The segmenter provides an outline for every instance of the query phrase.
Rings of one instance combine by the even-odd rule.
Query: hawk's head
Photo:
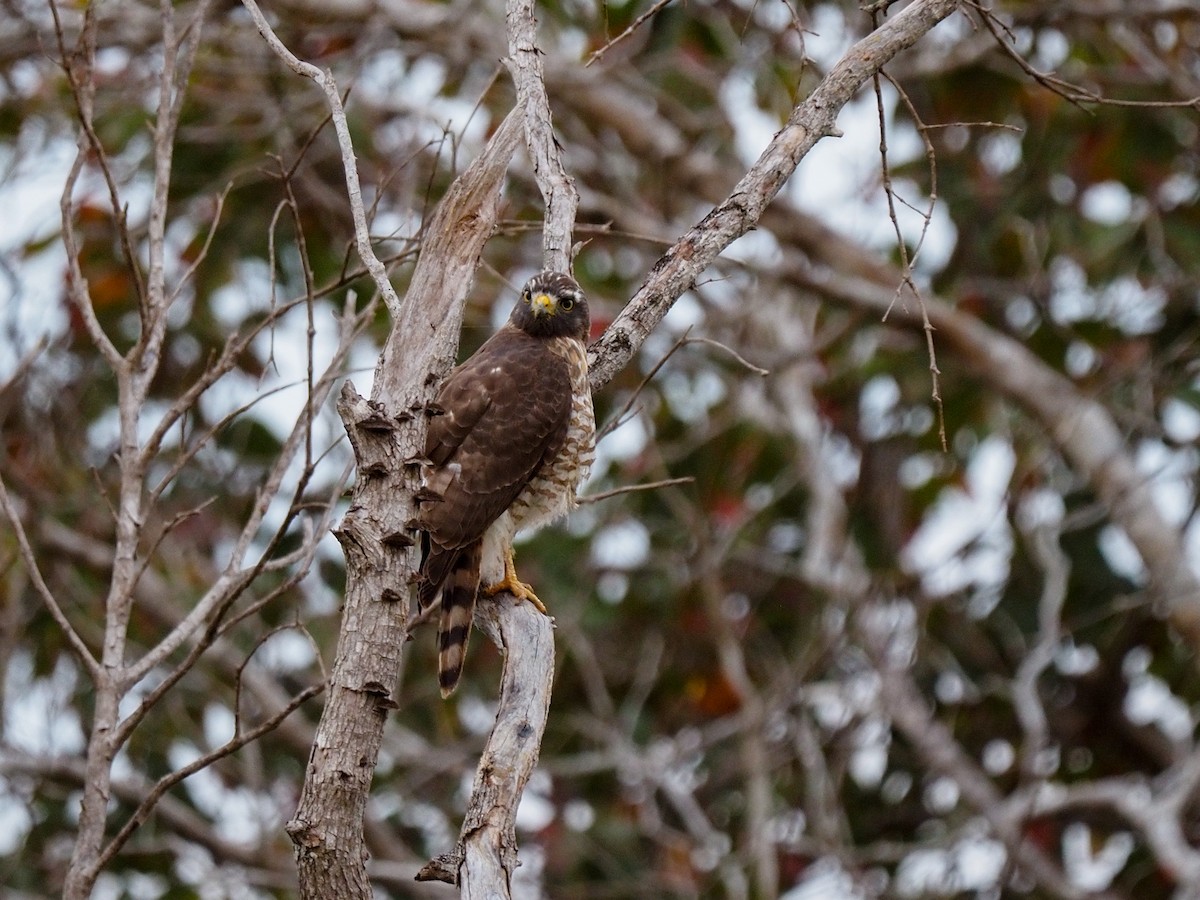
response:
[[[519,300],[510,317],[510,322],[533,337],[574,337],[586,343],[589,332],[589,313],[586,297],[579,285],[568,275],[554,272],[543,272],[534,276],[524,287]]]

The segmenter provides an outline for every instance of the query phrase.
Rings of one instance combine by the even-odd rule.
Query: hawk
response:
[[[530,586],[518,580],[513,561],[513,540],[518,530],[538,528],[564,515],[576,504],[576,493],[593,462],[595,430],[585,348],[590,322],[586,296],[571,276],[543,271],[525,285],[508,321],[467,360],[451,371],[437,398],[426,439],[424,481],[415,525],[423,532],[418,599],[422,611],[441,596],[438,636],[438,677],[443,698],[453,693],[461,674],[479,587],[489,596],[505,591],[546,610]]]

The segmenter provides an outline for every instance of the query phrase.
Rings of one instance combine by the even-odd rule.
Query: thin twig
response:
[[[686,338],[685,344],[697,343],[712,346],[725,352],[746,369],[753,374],[762,377],[770,376],[770,370],[762,368],[751,363],[730,347],[723,343],[712,338],[704,337]]]
[[[581,505],[599,502],[617,495],[641,491],[655,490],[660,488],[692,483],[696,482],[695,478],[690,476],[667,479],[636,485],[625,485],[598,493],[580,497],[577,502]]]
[[[881,172],[889,217],[895,233],[900,260],[901,284],[897,286],[897,300],[906,286],[916,299],[921,312],[931,379],[931,396],[937,411],[939,440],[944,453],[948,448],[944,408],[940,391],[940,370],[937,363],[933,334],[934,330],[927,313],[923,297],[913,278],[913,264],[924,242],[936,203],[936,159],[931,141],[924,132],[919,132],[924,143],[931,176],[930,200],[927,210],[921,214],[924,221],[911,258],[904,239],[895,208],[896,194],[892,185],[887,143],[886,116],[881,84],[883,76],[881,68],[871,77],[876,103],[880,136],[879,147]],[[920,121],[915,109],[902,89],[896,82],[891,81],[916,121]],[[879,5],[871,11],[873,26],[878,27]]]
[[[626,400],[624,404],[596,433],[597,444],[605,437],[623,424],[637,399],[660,370],[673,355],[686,344],[687,338],[691,330],[690,326],[685,332],[659,360],[653,366]]]
[[[282,721],[305,702],[325,690],[325,683],[310,685],[294,697],[284,708],[251,730],[238,734],[221,746],[200,757],[191,763],[159,779],[150,790],[134,812],[101,853],[91,867],[94,872],[100,872],[116,855],[136,830],[147,818],[164,793],[189,776],[198,772],[275,729]]]
[[[753,374],[763,377],[770,376],[770,371],[755,365],[747,360],[729,346],[715,339],[706,337],[690,337],[691,329],[690,325],[666,353],[661,357],[643,378],[637,387],[630,395],[619,411],[608,420],[597,432],[597,442],[623,424],[637,399],[666,363],[677,351],[691,344],[702,344],[714,347],[723,351]]]
[[[107,166],[107,158],[92,126],[92,96],[94,89],[90,76],[94,62],[97,21],[96,6],[91,4],[85,6],[83,28],[74,51],[68,48],[56,0],[50,3],[59,50],[72,92],[82,131],[77,141],[77,153],[66,178],[60,200],[62,236],[67,262],[65,285],[69,299],[80,316],[88,335],[107,363],[116,372],[124,365],[123,357],[100,324],[91,301],[80,261],[81,252],[75,228],[73,194],[89,157],[93,156],[101,167],[108,184],[115,217],[121,217],[121,204]],[[132,252],[124,250],[127,261],[133,259]]]
[[[23,524],[12,503],[2,476],[0,474],[0,506],[13,529],[23,562],[36,590],[53,618],[63,632],[80,662],[93,678],[98,678],[101,671],[100,663],[92,653],[68,619],[43,577],[36,557]]]
[[[283,44],[264,17],[255,0],[242,0],[256,27],[276,55],[296,73],[313,80],[325,92],[339,144],[359,255],[375,283],[393,319],[398,318],[401,312],[401,302],[389,280],[386,269],[375,254],[371,243],[353,145],[339,90],[331,72],[299,59]]]
[[[84,23],[74,50],[68,48],[56,0],[51,0],[49,6],[53,21],[59,54],[75,106],[76,115],[82,130],[78,144],[79,157],[77,161],[81,168],[85,160],[93,161],[100,171],[106,187],[123,257],[135,287],[140,309],[144,313],[146,302],[146,287],[139,262],[131,242],[127,222],[127,208],[121,199],[119,189],[109,161],[109,156],[94,127],[94,106],[96,87],[94,76],[98,15],[91,3],[84,8]],[[78,260],[71,252],[75,244],[73,226],[67,213],[69,198],[75,184],[76,170],[66,183],[70,189],[64,208],[64,238],[70,258]],[[171,47],[165,43],[168,54]],[[103,344],[97,344],[103,353]]]
[[[202,246],[180,277],[169,299],[169,303],[173,303],[183,289],[192,278],[199,267],[206,260],[219,225],[223,211],[226,199],[233,186],[233,182],[229,181],[217,196],[213,215]]]
[[[647,21],[669,4],[673,0],[657,0],[652,6],[634,20],[625,30],[592,53],[584,64],[585,69],[603,57],[608,51],[631,35]]]
[[[1049,91],[1078,106],[1087,103],[1106,106],[1141,108],[1181,108],[1188,107],[1200,109],[1200,96],[1174,101],[1124,100],[1107,97],[1084,87],[1065,80],[1051,73],[1039,70],[1025,59],[1012,45],[1014,37],[1010,28],[998,18],[992,9],[972,0],[967,0],[967,4],[978,12],[985,26],[995,39],[997,46],[1028,75]]]
[[[48,346],[48,339],[44,336],[36,341],[21,357],[6,380],[0,386],[0,398],[19,384],[26,374],[32,367],[37,358]]]

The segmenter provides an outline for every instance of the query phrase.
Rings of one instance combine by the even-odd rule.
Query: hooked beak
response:
[[[555,315],[557,311],[557,304],[554,298],[546,293],[538,293],[532,298],[531,305],[531,309],[535,316],[550,315]]]

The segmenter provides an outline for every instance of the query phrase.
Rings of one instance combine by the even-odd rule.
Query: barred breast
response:
[[[572,392],[572,408],[567,434],[560,452],[531,481],[513,503],[510,512],[516,530],[540,527],[566,514],[576,505],[578,488],[588,476],[595,454],[595,426],[593,405],[588,378],[586,351],[581,341],[566,337],[549,340],[550,349],[566,361],[570,369]]]

